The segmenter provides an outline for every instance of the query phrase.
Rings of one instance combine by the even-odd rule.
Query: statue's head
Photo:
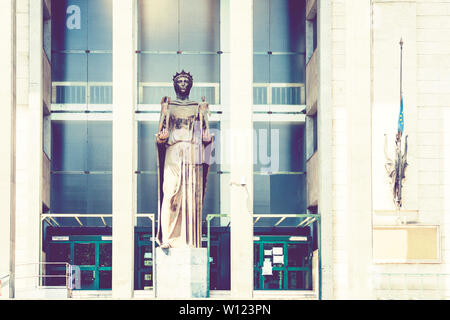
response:
[[[185,98],[188,97],[193,84],[193,78],[189,72],[186,73],[183,69],[180,73],[176,73],[173,78],[173,83],[176,94],[181,98]]]

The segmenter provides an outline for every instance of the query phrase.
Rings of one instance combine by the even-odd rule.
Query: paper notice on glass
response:
[[[264,250],[264,256],[265,256],[271,255],[270,256],[272,255],[272,250]]]
[[[152,257],[152,252],[145,252],[144,255],[144,259],[151,259]]]
[[[273,255],[283,255],[283,248],[281,247],[273,247]]]
[[[262,269],[262,275],[272,275],[272,264],[270,260],[268,259],[267,258],[264,262]]]
[[[281,263],[279,264],[284,264],[284,255],[277,255],[273,257],[273,262],[274,264]]]

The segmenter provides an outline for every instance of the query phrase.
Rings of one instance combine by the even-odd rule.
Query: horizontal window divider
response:
[[[72,175],[79,174],[86,174],[86,175],[90,174],[95,175],[108,174],[112,174],[112,171],[87,171],[82,170],[78,171],[75,170],[71,171],[65,171],[53,170],[49,172],[52,174],[74,174]]]
[[[88,54],[86,53],[93,54],[112,54],[113,51],[111,50],[99,50],[81,49],[69,49],[65,50],[52,50],[52,53],[72,54]]]
[[[319,214],[303,213],[253,213],[253,217],[258,218],[258,217],[265,218],[280,218],[284,217],[289,218],[309,218],[307,217],[315,218],[319,218],[320,216]]]
[[[58,114],[69,113],[83,113],[90,114],[88,113],[96,114],[94,113],[101,114],[112,114],[112,110],[91,110],[87,109],[81,110],[60,110],[56,109],[58,110],[51,110],[51,113],[56,113],[54,114],[60,113]]]
[[[147,114],[145,113],[150,114],[158,114],[161,112],[158,110],[135,110],[135,113],[138,114]]]
[[[136,50],[137,55],[138,54],[152,54],[156,55],[167,54],[172,54],[177,55],[181,54],[188,55],[216,55],[224,53],[220,50],[216,51],[185,51],[181,50],[173,51],[168,51],[148,50]]]
[[[133,172],[136,174],[157,174],[157,171],[149,170],[137,170]],[[209,174],[219,174],[217,175],[224,174],[229,174],[229,172],[221,171],[209,171]]]
[[[161,108],[161,105],[159,104],[137,104],[137,110],[142,111],[156,111],[160,112]],[[209,103],[209,108],[211,112],[222,111],[222,105],[210,104]]]
[[[281,105],[275,104],[271,105],[267,104],[259,104],[261,105],[255,104],[257,105],[253,105],[253,111],[264,112],[273,112],[271,113],[279,112],[300,112],[298,113],[306,114],[306,105],[300,104],[302,105]]]
[[[307,52],[293,51],[256,51],[252,53],[255,55],[305,55],[306,53]]]
[[[66,217],[69,218],[77,217],[80,218],[98,218],[102,217],[111,218],[113,217],[112,213],[45,213],[41,214],[41,219],[50,218]]]
[[[254,114],[283,114],[287,115],[291,114],[296,115],[301,114],[305,114],[305,112],[301,111],[253,111]]]
[[[253,87],[293,87],[305,87],[305,83],[284,83],[266,82],[254,82],[253,85]]]
[[[304,171],[295,171],[291,172],[287,171],[267,172],[259,171],[254,171],[253,174],[256,175],[303,175],[307,173]]]
[[[88,113],[80,112],[60,112],[54,113],[52,112],[51,116],[51,120],[54,121],[112,121],[112,112],[103,113],[102,111],[101,113],[95,112]]]
[[[277,114],[257,113],[253,113],[253,122],[266,122],[270,123],[281,122],[302,123],[305,123],[306,119],[306,115],[301,113],[297,114]]]

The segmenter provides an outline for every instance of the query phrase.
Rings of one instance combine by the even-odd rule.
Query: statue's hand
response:
[[[202,138],[203,142],[209,143],[210,141],[211,143],[212,136],[209,132],[209,130],[205,130],[204,132],[203,130],[203,136]]]
[[[165,142],[168,139],[169,133],[167,129],[164,129],[158,133],[157,138],[158,142],[161,143]]]

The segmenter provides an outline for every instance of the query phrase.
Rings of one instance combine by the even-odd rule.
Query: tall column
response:
[[[253,290],[253,160],[253,125],[252,121],[253,89],[253,0],[229,0],[224,2],[228,5],[229,19],[228,36],[225,40],[223,62],[228,66],[222,69],[227,75],[222,86],[229,100],[225,102],[229,109],[229,133],[226,152],[230,154],[230,183],[231,251],[231,290],[233,298],[251,298]]]
[[[333,167],[332,152],[332,111],[331,74],[332,70],[331,65],[331,51],[332,47],[331,32],[331,0],[321,0],[317,2],[318,40],[319,67],[318,111],[318,146],[319,166],[318,171],[319,179],[319,192],[318,209],[321,216],[321,264],[320,268],[321,278],[321,299],[333,299],[333,226],[333,202],[332,171]]]
[[[112,266],[112,290],[113,298],[122,299],[133,298],[134,276],[134,219],[136,210],[134,174],[135,145],[134,128],[135,124],[134,117],[136,77],[135,54],[135,23],[134,19],[135,11],[135,0],[113,0],[113,166],[113,227],[112,232],[113,238],[112,245],[113,249]]]
[[[372,255],[372,182],[372,128],[371,69],[371,1],[351,0],[345,0],[346,31],[345,35],[346,75],[345,81],[346,93],[345,99],[348,118],[347,141],[348,169],[348,232],[346,242],[346,247],[348,258],[348,270],[349,278],[348,289],[343,298],[358,299],[365,299],[370,298],[370,271]]]
[[[15,235],[15,108],[15,94],[15,0],[8,0],[0,2],[0,41],[2,44],[2,49],[0,52],[0,84],[0,98],[2,109],[2,114],[0,128],[0,157],[1,161],[0,170],[0,202],[2,209],[0,216],[0,280],[5,276],[10,275],[9,282],[9,293],[0,286],[1,298],[14,297],[14,265]],[[3,282],[7,282],[7,278],[3,278]]]

